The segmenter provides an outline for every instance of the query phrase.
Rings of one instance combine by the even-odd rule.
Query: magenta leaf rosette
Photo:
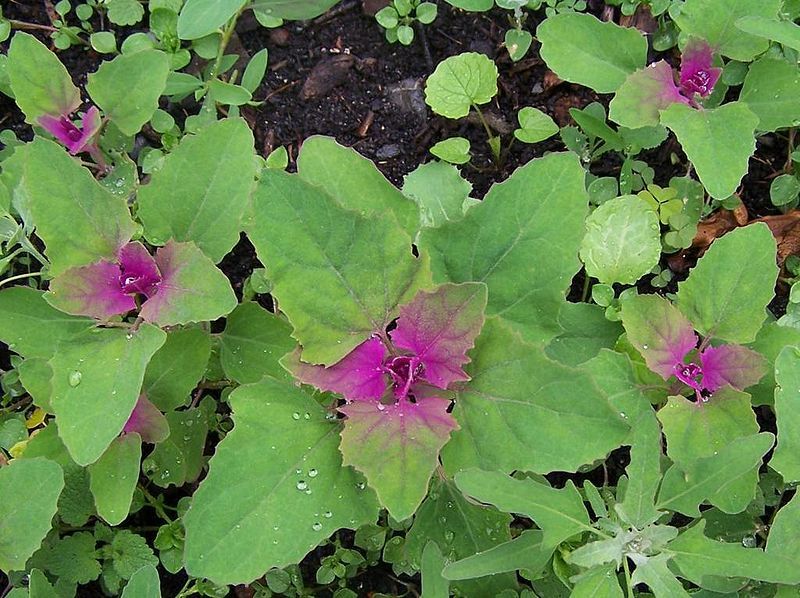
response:
[[[676,381],[675,392],[686,386],[693,391],[698,403],[705,403],[717,391],[728,385],[740,391],[757,384],[766,371],[766,361],[760,354],[744,346],[732,344],[713,346],[707,336],[701,342],[689,320],[670,301],[655,295],[629,297],[623,302],[622,319],[629,341],[642,355],[648,367],[666,381]]]
[[[63,113],[55,115],[47,114],[40,116],[37,120],[40,125],[65,147],[72,156],[87,151],[96,155],[99,151],[94,140],[101,127],[102,122],[99,110],[93,105],[83,115],[79,123],[73,121],[71,112]]]
[[[285,364],[300,382],[343,395],[344,403],[337,408],[345,417],[340,446],[344,464],[354,466],[363,473],[383,504],[396,519],[402,520],[412,515],[425,496],[430,478],[439,462],[439,452],[458,425],[449,412],[453,386],[470,380],[462,368],[469,360],[467,353],[482,328],[487,297],[486,286],[481,283],[448,284],[429,292],[420,290],[410,303],[400,307],[396,328],[390,331],[376,330],[373,336],[359,345],[337,363],[327,367],[300,362],[297,352],[287,357]]]

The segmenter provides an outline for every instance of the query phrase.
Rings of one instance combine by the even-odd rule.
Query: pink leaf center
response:
[[[398,356],[388,359],[384,364],[384,369],[390,376],[392,380],[395,397],[399,400],[407,398],[410,390],[414,382],[423,376],[425,368],[419,357],[415,356]]]

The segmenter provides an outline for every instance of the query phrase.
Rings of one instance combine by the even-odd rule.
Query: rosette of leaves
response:
[[[385,35],[390,44],[398,42],[404,45],[410,45],[414,39],[414,23],[418,22],[424,25],[432,23],[437,15],[437,4],[420,0],[393,0],[390,4],[376,13],[375,18],[379,25],[385,29]]]

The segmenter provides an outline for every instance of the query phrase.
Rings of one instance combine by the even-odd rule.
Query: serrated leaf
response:
[[[603,22],[591,15],[574,12],[566,12],[549,17],[538,26],[536,36],[542,45],[540,53],[547,65],[562,79],[587,86],[599,93],[612,93],[622,84],[628,75],[645,66],[647,57],[647,41],[636,29],[623,27],[610,22]]]
[[[148,361],[166,339],[164,331],[145,323],[134,334],[119,328],[97,329],[61,346],[49,362],[53,372],[51,403],[55,413],[60,435],[75,462],[83,466],[96,461],[123,428],[137,401]]]
[[[195,135],[185,137],[177,148],[167,156],[161,169],[154,173],[150,183],[140,188],[138,196],[139,216],[144,226],[146,239],[155,245],[163,245],[170,239],[177,241],[194,241],[216,264],[238,242],[242,219],[249,202],[255,174],[255,165],[252,132],[243,120],[230,118],[210,124]]]
[[[145,538],[128,530],[121,530],[116,532],[111,542],[111,560],[114,571],[123,579],[129,579],[140,569],[145,566],[158,566],[158,560],[149,546]]]
[[[404,177],[402,193],[417,203],[420,211],[420,227],[437,227],[447,222],[461,220],[465,213],[464,204],[467,200],[472,189],[472,185],[460,175],[458,169],[451,165],[441,162],[434,161],[421,165]]]
[[[767,226],[759,223],[737,229],[716,240],[692,270],[688,279],[680,284],[676,300],[678,308],[684,313],[701,334],[734,343],[747,343],[754,340],[766,317],[766,307],[772,299],[778,270],[775,260],[776,250],[775,240]],[[742,255],[747,255],[747,265],[742,267]]]
[[[107,14],[110,21],[116,25],[123,26],[133,26],[140,22],[144,15],[144,6],[137,0],[109,0],[107,3]]]
[[[130,136],[136,135],[151,118],[158,107],[158,99],[164,90],[170,69],[170,60],[167,54],[156,50],[145,50],[130,54],[123,54],[102,63],[99,69],[88,77],[87,90],[92,99],[123,134]]]
[[[141,457],[141,438],[136,433],[122,435],[114,440],[99,459],[89,467],[90,487],[95,500],[98,514],[110,525],[118,525],[127,518],[137,482]]]
[[[170,411],[187,403],[191,392],[203,376],[211,353],[211,340],[209,334],[200,328],[170,329],[165,343],[153,356],[147,366],[142,390],[149,400],[163,411]]]
[[[579,268],[577,253],[584,231],[583,223],[588,203],[584,183],[584,171],[574,154],[556,153],[530,162],[518,169],[507,181],[493,186],[483,201],[470,209],[462,221],[422,231],[419,241],[420,251],[431,255],[431,265],[436,282],[457,282],[477,281],[487,283],[489,292],[486,316],[499,315],[527,340],[538,343],[550,340],[560,332],[556,319],[570,281]],[[545,253],[549,256],[547,260],[540,259]]]
[[[142,469],[158,487],[166,488],[172,485],[179,487],[198,478],[204,464],[203,453],[208,431],[207,419],[201,409],[187,409],[189,410],[168,412],[165,416],[169,427],[169,436],[157,445],[155,449],[142,463]]]
[[[682,104],[674,103],[661,112],[661,122],[674,132],[687,156],[694,166],[702,183],[712,197],[722,200],[734,193],[748,168],[748,161],[755,149],[754,131],[758,125],[758,117],[742,102],[730,102],[714,109],[698,110]]]
[[[54,462],[44,458],[15,460],[0,469],[0,566],[4,571],[23,570],[28,559],[37,549],[51,528],[51,521],[56,512],[58,498],[64,486],[64,481],[61,468]]]
[[[775,403],[774,407],[777,424],[777,446],[769,465],[780,473],[786,483],[800,481],[800,348],[787,346],[781,352],[775,362],[775,379],[777,386],[775,390]]]
[[[220,2],[216,0],[187,0],[179,15],[177,29],[179,38],[185,40],[196,40],[216,32],[246,4],[246,0],[234,0],[226,2]]]
[[[447,58],[439,63],[434,71],[427,79],[425,91],[425,101],[436,114],[455,119],[467,116],[471,107],[487,103],[497,94],[497,68],[492,60],[483,54],[472,52],[468,52]]]
[[[800,121],[800,112],[797,105],[797,98],[800,94],[800,69],[794,64],[769,57],[764,57],[751,64],[743,85],[739,100],[746,103],[749,108],[759,119],[758,130],[763,131],[774,131],[780,128],[796,126]],[[799,30],[798,25],[791,25]]]
[[[45,570],[58,577],[63,582],[75,584],[85,584],[95,580],[100,576],[101,568],[96,551],[96,540],[90,532],[84,531],[61,537],[53,544],[45,547],[34,555],[31,561],[32,565]]]
[[[258,384],[241,387],[230,395],[235,427],[219,445],[211,461],[209,474],[194,495],[192,505],[184,518],[186,530],[186,567],[190,574],[209,578],[217,583],[240,583],[260,577],[269,567],[281,567],[298,562],[320,542],[340,528],[354,529],[377,519],[377,504],[371,490],[364,489],[364,482],[351,468],[343,467],[338,449],[338,434],[340,425],[327,419],[325,410],[297,387],[271,379],[266,379]],[[264,429],[269,431],[265,445]]]
[[[262,172],[261,182],[255,196],[255,218],[247,232],[274,284],[273,292],[294,328],[293,336],[303,345],[303,361],[332,365],[377,331],[382,331],[397,314],[398,305],[411,299],[419,288],[429,285],[426,259],[415,259],[411,252],[411,239],[391,217],[364,217],[340,207],[331,197],[297,177],[278,171]],[[313,285],[317,291],[309,294],[308,285]]]

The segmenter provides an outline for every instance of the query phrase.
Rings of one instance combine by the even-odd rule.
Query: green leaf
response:
[[[673,69],[666,61],[662,60],[630,74],[617,91],[609,106],[609,118],[620,125],[634,129],[644,127],[652,127],[658,125],[660,121],[660,111],[677,101],[685,101],[675,85]]]
[[[93,33],[89,36],[89,39],[92,49],[101,54],[111,54],[116,52],[116,38],[113,32],[105,31]]]
[[[770,41],[774,41],[795,50],[800,51],[800,26],[788,20],[783,21],[757,16],[746,16],[738,19],[735,24],[738,29],[748,34]]]
[[[603,457],[622,443],[629,429],[624,420],[611,406],[586,372],[553,362],[546,358],[542,349],[524,342],[497,319],[488,319],[471,353],[472,361],[466,369],[472,380],[458,395],[453,413],[461,428],[455,432],[442,454],[445,470],[450,471],[476,466],[504,471],[523,470],[545,473],[552,471],[574,471],[582,465]],[[581,442],[571,442],[576,430],[581,430]]]
[[[268,62],[268,48],[263,48],[253,56],[249,61],[242,76],[241,85],[252,94],[260,87],[265,75]]]
[[[502,511],[519,514],[530,517],[543,532],[543,546],[554,547],[566,539],[591,529],[589,522],[589,517],[580,494],[570,480],[563,489],[556,489],[531,479],[515,479],[496,471],[488,471],[472,469],[456,473],[455,480],[457,485],[465,494],[485,503],[492,504]]]
[[[336,4],[339,0],[254,0],[252,4],[253,9],[264,13],[275,18],[290,20],[306,20],[315,18],[323,14],[330,8]]]
[[[92,533],[83,531],[59,538],[54,544],[45,547],[34,555],[31,561],[32,566],[46,570],[53,575],[57,576],[62,583],[75,584],[85,584],[95,580],[100,576],[101,568],[96,551],[96,541]]]
[[[296,344],[291,337],[292,328],[286,321],[255,303],[242,303],[227,318],[226,327],[220,338],[221,349],[220,356],[223,369],[228,378],[242,384],[257,382],[267,375],[277,378],[291,378],[288,372],[280,365],[279,360],[295,348]]]
[[[623,598],[624,595],[618,581],[615,568],[606,566],[592,569],[580,577],[573,589],[570,598]]]
[[[127,518],[138,479],[141,456],[141,439],[137,433],[123,435],[113,440],[101,457],[94,463],[89,466],[90,486],[99,515],[110,525],[118,525]]]
[[[5,571],[23,570],[28,559],[37,549],[51,528],[51,521],[56,512],[58,498],[64,486],[63,474],[58,464],[43,458],[14,460],[7,466],[0,468],[0,568]]]
[[[617,283],[632,284],[649,272],[657,265],[661,254],[661,243],[658,216],[640,197],[627,195],[605,202],[589,215],[586,221],[587,232],[581,245],[580,255],[585,264],[588,275],[594,277],[607,284]]]
[[[759,330],[755,342],[748,346],[762,355],[767,361],[766,373],[758,384],[748,389],[754,405],[773,404],[776,384],[774,373],[774,365],[781,351],[788,346],[800,346],[800,329],[781,325],[776,322],[768,322]]]
[[[57,57],[33,36],[19,31],[14,36],[8,51],[7,72],[16,103],[25,114],[27,122],[34,125],[38,117],[47,114],[54,116],[72,113],[81,105],[80,91],[75,87],[69,74]]]
[[[453,6],[467,11],[478,12],[484,12],[490,10],[493,6],[493,0],[446,0]]]
[[[111,542],[111,560],[114,571],[123,579],[130,579],[137,571],[146,566],[158,566],[158,560],[149,546],[145,538],[128,530],[120,530],[114,536]]]
[[[110,21],[116,25],[123,26],[133,26],[140,22],[144,15],[144,6],[137,0],[108,0],[106,4],[107,8],[107,15]]]
[[[179,38],[185,40],[196,40],[216,32],[246,4],[246,0],[231,0],[223,3],[216,0],[187,0],[180,12],[178,20],[177,29]]]
[[[421,564],[422,591],[427,598],[449,598],[449,584],[447,580],[443,578],[441,573],[446,562],[438,545],[434,541],[429,541],[425,547],[422,557]]]
[[[782,174],[774,178],[770,186],[770,199],[773,205],[780,207],[793,203],[797,200],[800,193],[800,181],[792,174]]]
[[[470,158],[470,143],[468,139],[456,136],[458,137],[451,137],[436,143],[430,149],[431,154],[444,161],[453,164],[465,164],[469,162]]]
[[[576,366],[594,357],[604,348],[611,349],[623,331],[619,323],[610,321],[604,315],[605,310],[599,306],[586,303],[569,303],[565,302],[562,306],[558,316],[558,323],[564,330],[546,346],[545,352],[548,357],[565,365]]]
[[[740,95],[739,100],[746,103],[749,108],[759,119],[758,129],[762,131],[774,131],[780,128],[795,126],[800,122],[800,114],[797,107],[797,98],[800,93],[800,69],[794,64],[766,56],[751,64]],[[799,30],[798,25],[791,25]]]
[[[392,29],[398,26],[399,22],[399,16],[397,11],[393,6],[389,5],[384,7],[375,14],[376,21],[385,29]]]
[[[478,281],[486,283],[489,289],[487,315],[498,315],[529,341],[540,343],[549,341],[561,331],[556,320],[571,280],[580,267],[577,254],[584,231],[583,224],[587,209],[587,196],[584,184],[585,173],[574,154],[556,153],[529,162],[517,170],[508,180],[492,187],[483,201],[470,209],[462,221],[422,231],[419,241],[420,252],[431,254],[431,264],[435,282],[456,282]]]
[[[558,126],[549,115],[536,108],[530,107],[524,107],[518,112],[517,116],[520,128],[514,131],[514,136],[519,140],[525,143],[537,143],[547,139],[556,134],[559,130]]]
[[[669,555],[664,553],[645,559],[642,563],[638,563],[632,577],[632,584],[642,583],[647,585],[652,591],[655,596],[667,596],[675,598],[687,598],[690,596],[668,566]]]
[[[303,361],[332,365],[375,332],[383,330],[396,315],[398,305],[409,301],[419,289],[428,285],[427,259],[415,259],[411,252],[411,239],[390,216],[373,215],[367,218],[341,207],[329,196],[295,176],[278,171],[264,171],[255,196],[255,218],[247,233],[262,263],[266,264],[274,287],[273,292],[294,328],[293,337],[303,345]],[[316,292],[308,293],[309,286]]]
[[[139,52],[117,56],[114,60],[103,62],[97,71],[88,76],[87,90],[92,99],[123,134],[130,136],[137,134],[144,124],[150,120],[158,107],[158,100],[165,88],[170,68],[170,60],[167,54],[156,50],[144,50]]]
[[[466,116],[472,107],[489,102],[497,93],[498,70],[493,61],[485,55],[473,52],[468,52],[447,58],[439,63],[434,71],[427,79],[425,91],[425,100],[435,113],[445,117],[457,119]]]
[[[771,523],[765,551],[768,556],[775,556],[797,562],[800,548],[800,536],[797,532],[800,524],[800,497],[796,492],[791,500],[780,508],[774,516]]]
[[[533,37],[530,32],[520,29],[509,29],[506,33],[504,39],[504,44],[509,53],[509,57],[515,62],[523,58],[527,53],[533,40]]]
[[[674,132],[687,156],[694,166],[701,181],[711,196],[721,201],[734,193],[748,168],[748,161],[755,149],[754,131],[758,125],[758,117],[742,102],[730,102],[714,109],[697,110],[684,104],[674,103],[661,112],[661,122]]]
[[[661,430],[651,410],[636,422],[633,428],[631,442],[631,461],[626,470],[628,480],[623,499],[618,507],[624,512],[624,520],[639,530],[658,519],[660,513],[654,508],[655,496],[661,481]]]
[[[138,570],[131,576],[122,593],[122,598],[161,598],[160,582],[157,569],[152,565],[146,565]]]
[[[747,0],[687,0],[675,16],[675,21],[683,34],[704,39],[716,51],[729,58],[749,62],[757,55],[767,50],[769,44],[767,40],[745,33],[736,27],[737,22],[741,17],[754,16],[775,19],[782,0],[765,0],[758,2]]]
[[[673,553],[672,562],[680,571],[680,575],[696,584],[707,576],[742,577],[754,580],[793,585],[800,583],[800,568],[795,554],[790,557],[765,552],[757,548],[746,548],[741,545],[714,541],[703,534],[705,521],[701,520],[679,536],[668,545],[668,550]]]
[[[138,196],[139,216],[145,228],[145,236],[153,245],[163,245],[171,238],[177,241],[194,241],[216,264],[238,242],[242,219],[249,202],[255,174],[255,164],[252,132],[242,119],[226,119],[207,126],[195,135],[185,137],[177,149],[167,156],[161,169],[152,175],[151,183],[140,188]]]
[[[134,334],[119,328],[96,329],[67,344],[63,344],[49,362],[53,372],[51,403],[55,412],[60,435],[75,462],[83,466],[96,461],[121,431],[136,404],[148,361],[166,339],[166,333],[151,325],[145,323]]]
[[[442,575],[449,580],[461,580],[479,578],[500,573],[516,571],[522,569],[537,571],[546,565],[553,551],[542,545],[543,533],[539,530],[525,530],[518,537],[449,564],[442,570]]]
[[[252,100],[252,93],[242,86],[214,79],[209,86],[209,95],[216,102],[220,104],[235,106],[241,106]]]
[[[234,428],[217,447],[208,475],[194,495],[191,508],[184,517],[186,532],[186,567],[191,575],[206,577],[217,583],[242,583],[258,578],[270,567],[281,567],[300,562],[307,553],[340,528],[354,529],[376,520],[378,507],[372,492],[352,469],[342,466],[338,446],[340,425],[326,417],[326,410],[294,385],[266,378],[258,384],[241,387],[231,394],[230,401],[233,410]]]
[[[125,199],[112,194],[99,184],[88,170],[83,168],[58,145],[48,140],[39,138],[16,150],[12,157],[4,162],[4,166],[17,181],[15,194],[21,194],[25,209],[30,211],[37,234],[45,242],[48,257],[51,262],[50,275],[55,276],[74,266],[80,266],[105,258],[115,262],[118,248],[130,239],[135,229]]]
[[[772,446],[775,437],[767,432],[740,438],[722,447],[717,453],[699,460],[692,465],[691,471],[683,471],[678,465],[673,465],[664,475],[657,502],[657,508],[663,510],[667,509],[679,512],[691,517],[700,517],[698,505],[707,500],[727,513],[742,512],[754,498],[758,479],[758,469],[762,462],[762,458]]]
[[[419,205],[421,227],[437,227],[447,222],[461,220],[465,212],[464,206],[472,189],[472,185],[461,176],[457,168],[451,165],[436,161],[421,165],[404,177],[403,194],[415,201]]]
[[[155,449],[142,463],[142,469],[158,487],[166,488],[171,485],[179,487],[198,478],[205,462],[203,455],[208,429],[207,419],[201,409],[187,409],[189,410],[168,412],[165,417],[169,426],[170,433],[167,439],[157,445]]]
[[[737,229],[716,240],[691,272],[689,278],[680,284],[677,296],[677,305],[702,335],[735,343],[747,343],[754,340],[766,317],[766,307],[773,297],[773,291],[778,272],[775,261],[776,247],[772,234],[766,225],[759,223]],[[746,268],[741,266],[741,255],[748,255]]]
[[[152,403],[165,412],[187,404],[191,392],[203,376],[211,353],[211,340],[209,334],[200,328],[171,329],[167,334],[166,342],[153,356],[147,366],[144,379],[143,392]]]
[[[796,347],[787,346],[780,353],[775,362],[775,379],[777,386],[775,390],[775,414],[777,422],[777,446],[769,465],[780,473],[786,483],[790,483],[800,481],[800,350]]]
[[[44,300],[42,292],[29,287],[17,286],[3,290],[0,294],[0,312],[3,316],[0,320],[0,340],[9,345],[9,349],[27,358],[50,358],[59,343],[92,328],[96,325],[96,320],[68,315],[53,308]]]
[[[297,159],[297,167],[300,178],[306,182],[316,186],[335,199],[342,207],[359,212],[361,216],[367,217],[384,214],[389,210],[404,230],[412,235],[417,231],[419,215],[417,207],[386,179],[373,162],[358,154],[355,150],[339,145],[333,137],[313,136],[304,141]]]
[[[599,93],[611,93],[621,86],[628,75],[645,66],[647,57],[647,41],[636,29],[623,27],[610,22],[603,22],[588,14],[569,12],[549,17],[538,26],[536,36],[542,45],[540,53],[547,65],[562,79],[590,87]]]

